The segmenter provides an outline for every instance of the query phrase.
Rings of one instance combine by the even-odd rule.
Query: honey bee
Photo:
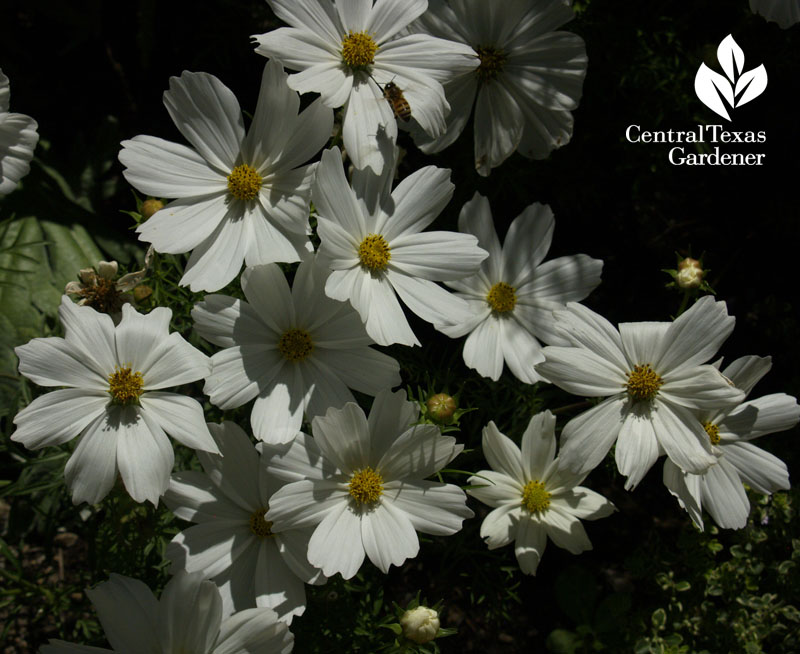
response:
[[[392,80],[383,86],[383,92],[384,96],[390,105],[396,118],[400,119],[407,123],[411,117],[411,108],[402,91]]]

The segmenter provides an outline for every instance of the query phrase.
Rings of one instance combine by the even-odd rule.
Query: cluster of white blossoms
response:
[[[144,316],[131,305],[76,304],[64,295],[59,312],[65,338],[38,338],[16,349],[20,372],[40,386],[59,388],[39,396],[17,415],[12,439],[34,449],[80,439],[64,470],[74,503],[100,503],[120,478],[134,501],[164,502],[179,518],[195,524],[176,535],[165,552],[174,575],[158,603],[142,583],[115,575],[89,593],[116,652],[193,652],[205,654],[289,652],[293,641],[286,625],[306,610],[305,584],[321,584],[335,574],[352,579],[367,558],[384,573],[418,555],[418,532],[438,537],[454,535],[473,514],[462,488],[442,481],[440,473],[464,447],[420,416],[420,407],[399,390],[400,364],[373,346],[420,345],[403,307],[451,338],[462,338],[465,365],[496,382],[506,367],[523,384],[549,383],[599,404],[565,422],[556,456],[555,416],[546,410],[532,416],[519,447],[490,421],[483,431],[483,453],[490,468],[470,475],[468,494],[491,507],[479,531],[490,549],[512,543],[522,572],[535,575],[548,539],[575,554],[592,547],[581,521],[609,516],[615,506],[580,483],[611,451],[630,491],[664,454],[664,482],[700,528],[704,507],[721,527],[742,528],[750,510],[743,483],[765,494],[789,486],[786,466],[748,441],[797,424],[800,414],[796,399],[780,393],[744,403],[745,396],[770,366],[770,360],[745,356],[723,370],[710,362],[735,325],[724,303],[705,296],[672,322],[611,323],[579,303],[599,284],[603,263],[582,253],[544,261],[554,235],[555,219],[549,206],[533,203],[511,222],[502,247],[487,199],[477,193],[460,209],[459,232],[429,230],[455,191],[448,170],[427,165],[395,183],[397,120],[405,121],[424,153],[436,152],[459,139],[474,105],[475,167],[485,176],[516,151],[538,159],[569,141],[587,62],[582,39],[556,29],[573,16],[566,0],[450,0],[267,0],[287,26],[253,38],[267,62],[249,129],[234,94],[214,75],[189,71],[171,79],[163,103],[190,147],[143,134],[123,142],[119,158],[135,190],[172,201],[137,226],[138,236],[158,253],[189,254],[180,284],[209,293],[191,311],[196,333],[218,349],[210,358],[169,329],[172,309],[158,306]],[[0,74],[0,192],[7,192],[25,172],[35,138],[35,122],[8,113],[7,79]],[[200,399],[164,390],[202,380],[209,402],[225,411],[252,403],[249,431],[231,421],[207,425]],[[102,263],[66,290],[86,298],[100,286],[118,291],[111,264]],[[437,635],[439,618],[434,611],[402,626],[410,641],[427,642]],[[166,434],[195,451],[203,470],[173,472],[173,451]],[[341,112],[342,145],[317,154],[332,137],[336,106]],[[42,653],[104,651],[54,640]],[[353,393],[374,397],[368,417]],[[299,92],[321,94],[301,112]],[[16,125],[22,147],[6,137]],[[237,281],[232,295],[212,293]],[[349,180],[343,158],[354,167]]]

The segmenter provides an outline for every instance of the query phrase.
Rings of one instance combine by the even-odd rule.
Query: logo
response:
[[[702,63],[697,72],[695,79],[695,91],[699,99],[714,112],[731,122],[729,110],[740,107],[761,95],[767,86],[767,73],[763,64],[743,73],[745,56],[743,51],[730,34],[718,45],[717,58],[726,76],[721,75]]]

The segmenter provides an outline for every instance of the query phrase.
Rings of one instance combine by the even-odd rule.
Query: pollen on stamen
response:
[[[273,523],[265,519],[266,508],[259,508],[250,515],[249,520],[249,527],[251,532],[260,539],[271,537],[275,534],[271,531]]]
[[[117,367],[115,371],[108,376],[109,386],[108,392],[111,394],[113,403],[125,405],[137,403],[143,391],[143,378],[141,372],[133,372],[130,366],[126,367]]]
[[[358,251],[359,260],[363,266],[373,272],[383,271],[391,258],[391,249],[382,235],[370,234],[364,238],[359,246]]]
[[[505,66],[507,60],[507,56],[505,52],[492,46],[481,46],[475,49],[481,62],[475,72],[481,83],[488,83],[497,78],[502,72]]]
[[[311,336],[308,331],[296,328],[291,328],[283,333],[278,344],[278,350],[281,355],[288,360],[294,362],[298,362],[303,360],[310,356],[313,351],[314,347]]]
[[[526,483],[523,489],[521,504],[531,513],[545,512],[549,507],[551,494],[545,488],[544,483],[537,480],[533,480]]]
[[[721,438],[719,432],[719,427],[715,424],[707,420],[703,425],[704,429],[709,437],[710,442],[714,445],[719,445]]]
[[[241,200],[253,200],[258,194],[263,182],[262,178],[254,168],[246,164],[243,164],[235,167],[227,178],[228,182],[228,191],[234,197]]]
[[[498,282],[492,286],[486,297],[487,302],[493,310],[498,313],[505,313],[514,309],[517,301],[515,288],[504,282]]]
[[[377,472],[368,466],[353,473],[348,486],[349,493],[354,500],[359,504],[372,504],[382,495],[383,487],[383,477]]]
[[[656,374],[649,363],[642,365],[635,365],[633,370],[627,373],[628,381],[626,385],[626,389],[630,397],[635,400],[651,400],[658,394],[658,390],[664,383],[660,375]]]
[[[356,32],[350,31],[342,40],[342,47],[341,54],[343,63],[352,69],[363,69],[374,63],[374,56],[378,49],[378,46],[370,35],[365,32]]]

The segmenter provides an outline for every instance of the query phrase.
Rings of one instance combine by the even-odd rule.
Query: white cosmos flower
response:
[[[224,409],[236,408],[255,398],[250,423],[257,439],[274,443],[288,442],[300,432],[304,413],[310,418],[324,414],[329,407],[340,407],[354,398],[349,388],[371,395],[400,383],[399,366],[394,359],[371,348],[374,343],[365,332],[357,314],[349,305],[331,300],[324,293],[327,271],[310,257],[298,267],[291,291],[280,268],[274,264],[249,268],[242,274],[241,283],[247,302],[221,295],[209,295],[191,311],[197,331],[208,341],[225,348],[211,357],[213,368],[204,389],[214,404]]]
[[[391,191],[393,166],[387,166],[382,176],[376,176],[367,171],[354,171],[351,189],[346,179],[339,150],[335,148],[323,153],[313,188],[313,200],[319,213],[318,232],[321,240],[320,255],[327,258],[332,272],[324,288],[328,296],[337,300],[350,302],[360,315],[371,338],[381,345],[393,344],[419,345],[398,301],[398,295],[408,308],[424,320],[436,324],[469,319],[470,315],[468,304],[433,282],[458,279],[474,274],[488,253],[479,247],[476,236],[444,231],[422,232],[434,220],[451,198],[454,188],[449,179],[450,171],[430,166],[420,169],[402,181]]]
[[[522,438],[522,449],[498,430],[494,422],[490,422],[483,430],[482,445],[484,454],[492,469],[478,472],[468,480],[472,487],[466,492],[494,509],[483,520],[480,533],[491,550],[515,542],[516,557],[522,571],[527,574],[535,574],[549,537],[556,545],[576,554],[593,548],[580,520],[592,520],[608,516],[615,510],[614,505],[601,495],[587,488],[579,486],[587,474],[573,474],[559,468],[559,461],[556,457],[555,417],[547,410],[532,417]]]
[[[31,117],[21,114],[9,112],[10,96],[9,78],[0,71],[0,196],[8,194],[15,189],[20,179],[28,173],[34,150],[39,138],[37,122]]]
[[[182,572],[168,581],[158,601],[144,582],[113,573],[109,580],[86,592],[94,606],[112,649],[90,647],[54,640],[41,647],[40,654],[91,654],[112,652],[116,654],[287,654],[292,651],[294,639],[286,624],[278,620],[276,613],[268,608],[247,609],[223,619],[222,602],[217,588],[212,582],[203,580],[201,575]]]
[[[435,139],[445,131],[445,116],[449,109],[441,83],[458,74],[473,70],[478,64],[475,54],[468,46],[422,34],[396,36],[427,9],[427,0],[381,0],[374,3],[369,0],[267,0],[276,15],[290,26],[252,37],[257,43],[256,52],[279,61],[289,69],[301,71],[288,77],[289,86],[300,93],[319,92],[325,105],[332,108],[344,106],[342,133],[345,150],[357,169],[369,167],[379,175],[390,158],[390,151],[397,138],[397,125],[391,105],[384,96],[383,86],[391,82],[403,93],[415,120],[426,133]]]
[[[445,84],[445,92],[452,109],[447,118],[447,131],[443,136],[432,139],[418,131],[414,135],[417,143],[425,153],[437,152],[452,144],[462,132],[475,105],[474,130],[475,167],[480,174],[486,176],[516,150],[525,156],[539,159],[547,157],[552,149],[565,145],[570,140],[573,127],[572,111],[578,106],[587,65],[585,44],[579,36],[556,29],[574,17],[568,0],[506,0],[502,2],[489,2],[485,0],[431,0],[429,11],[411,26],[426,33],[470,45],[481,60],[476,71],[464,74]]]
[[[599,284],[603,262],[583,254],[561,257],[542,263],[550,246],[554,229],[554,218],[549,206],[536,203],[530,205],[511,223],[502,249],[496,232],[488,200],[476,192],[472,199],[463,206],[459,218],[459,231],[475,235],[481,247],[490,252],[476,275],[463,279],[444,282],[469,303],[472,315],[468,320],[436,328],[454,338],[469,334],[464,346],[463,355],[466,364],[481,374],[496,381],[502,373],[504,360],[513,374],[527,384],[543,380],[533,367],[544,360],[539,339],[552,344],[568,345],[556,332],[553,311],[563,309],[566,302],[582,300]]]
[[[786,29],[790,27],[794,24],[800,22],[800,0],[750,0],[750,7],[753,12],[762,15],[764,19],[770,22],[776,22],[782,29]]]
[[[63,444],[80,434],[80,441],[66,465],[65,476],[74,503],[97,503],[105,497],[114,484],[119,473],[128,492],[137,503],[148,500],[156,504],[167,488],[175,457],[167,433],[190,448],[217,453],[217,447],[206,426],[201,405],[193,398],[161,390],[205,378],[211,370],[210,360],[176,333],[168,333],[172,310],[160,307],[143,316],[127,303],[122,308],[122,320],[116,327],[109,315],[99,313],[89,307],[79,307],[64,295],[59,311],[66,338],[36,338],[14,349],[20,360],[19,372],[41,386],[66,386],[37,398],[14,418],[17,429],[10,437],[31,449]]]
[[[304,583],[325,583],[321,572],[309,564],[306,557],[311,530],[294,530],[276,533],[264,518],[271,496],[282,484],[275,478],[268,475],[259,455],[242,429],[234,423],[226,422],[219,425],[209,424],[222,456],[198,452],[198,456],[205,472],[189,471],[174,474],[163,501],[179,518],[198,523],[176,535],[167,548],[166,555],[172,562],[172,571],[198,572],[218,585],[223,602],[223,615],[255,606],[273,608],[286,623],[304,612],[306,603]]]
[[[544,348],[545,362],[537,365],[537,371],[555,384],[574,395],[610,398],[569,421],[562,432],[561,465],[576,473],[588,472],[599,464],[616,440],[615,456],[619,472],[627,477],[626,490],[638,484],[659,456],[664,453],[683,470],[698,474],[715,464],[718,452],[691,411],[735,406],[745,396],[711,365],[701,365],[714,354],[733,329],[735,319],[728,315],[725,303],[706,295],[673,322],[620,323],[618,331],[603,317],[576,303],[568,303],[566,310],[555,312],[558,329],[572,347],[550,346]]]
[[[264,69],[257,107],[249,130],[246,135],[240,108],[234,94],[211,74],[186,72],[172,79],[163,100],[176,126],[195,149],[155,137],[141,135],[124,142],[118,159],[127,167],[123,173],[130,184],[142,192],[157,197],[177,198],[137,228],[141,240],[152,243],[157,251],[168,253],[192,252],[180,283],[194,290],[216,291],[234,279],[245,261],[247,265],[298,261],[308,245],[308,212],[314,165],[303,165],[321,149],[332,133],[332,112],[317,101],[298,115],[299,97],[286,86],[286,75],[277,63],[268,63]]]
[[[663,476],[665,484],[699,528],[703,529],[702,508],[706,509],[720,527],[738,529],[746,526],[750,510],[750,504],[744,489],[743,482],[758,492],[767,494],[790,487],[788,470],[785,463],[773,455],[753,445],[750,441],[764,435],[789,429],[800,421],[800,408],[795,398],[782,393],[768,395],[723,409],[697,411],[694,415],[705,430],[711,442],[719,448],[721,454],[716,464],[700,475],[685,473],[669,460],[665,461]],[[747,394],[771,367],[771,357],[746,356],[736,360],[721,373]]]
[[[457,486],[425,480],[453,459],[464,447],[432,425],[415,425],[419,412],[418,407],[405,399],[405,393],[384,391],[376,397],[369,417],[353,402],[313,420],[314,439],[302,433],[289,447],[263,447],[263,454],[274,453],[268,464],[268,472],[289,482],[271,497],[267,516],[276,531],[315,527],[308,549],[308,560],[329,576],[339,572],[346,580],[355,575],[366,556],[385,574],[391,565],[398,566],[419,552],[417,531],[438,536],[450,535],[460,530],[463,520],[474,515],[466,505],[466,496]]]

